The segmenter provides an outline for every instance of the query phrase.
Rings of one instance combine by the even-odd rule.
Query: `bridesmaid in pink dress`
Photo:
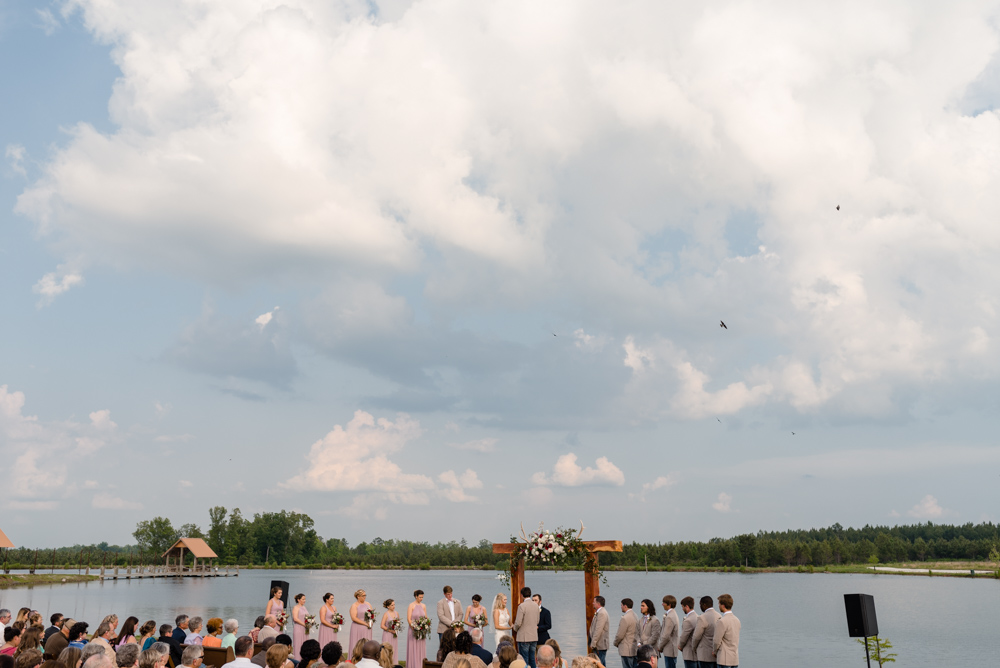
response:
[[[422,666],[423,662],[426,658],[426,639],[418,639],[414,636],[413,625],[413,621],[417,618],[427,616],[426,608],[422,603],[424,596],[424,591],[417,589],[414,593],[415,601],[408,605],[407,615],[408,625],[406,651],[406,661],[408,666]],[[400,657],[396,657],[397,664]]]
[[[350,633],[349,647],[344,649],[345,655],[349,656],[360,639],[372,640],[372,630],[368,623],[364,621],[364,612],[372,609],[372,606],[366,602],[366,592],[362,589],[358,589],[354,594],[356,600],[352,605],[350,609],[350,615],[352,622]]]
[[[331,620],[332,616],[337,612],[334,602],[334,595],[331,593],[326,593],[323,598],[324,604],[321,609],[320,614],[320,625],[318,639],[321,648],[325,647],[328,643],[337,641],[339,627],[334,625]]]
[[[306,638],[305,627],[306,622],[305,616],[309,614],[305,606],[305,595],[300,593],[294,597],[295,605],[293,606],[291,615],[293,626],[293,655],[296,660],[300,660],[300,649]]]
[[[392,647],[394,663],[398,663],[399,656],[398,653],[398,638],[396,634],[389,630],[388,625],[393,621],[399,618],[399,614],[396,612],[394,599],[391,598],[384,601],[383,606],[387,611],[383,616],[381,624],[382,636],[381,642]]]
[[[271,589],[271,598],[266,605],[265,616],[272,615],[277,618],[284,610],[284,604],[282,599],[283,595],[283,590],[279,587],[276,586]]]

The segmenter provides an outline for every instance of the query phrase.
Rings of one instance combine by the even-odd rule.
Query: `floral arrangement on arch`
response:
[[[579,530],[560,527],[553,531],[545,530],[544,523],[540,523],[537,530],[526,535],[522,524],[521,531],[521,542],[513,535],[510,540],[518,545],[511,554],[507,567],[500,575],[505,586],[509,586],[512,570],[517,567],[522,558],[527,566],[532,565],[554,567],[558,570],[583,562],[584,569],[589,573],[595,573],[604,581],[604,577],[586,545],[580,538],[584,529],[582,522]]]

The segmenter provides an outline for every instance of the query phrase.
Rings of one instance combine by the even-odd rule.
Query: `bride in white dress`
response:
[[[498,593],[494,599],[492,607],[493,627],[495,631],[495,644],[498,645],[502,636],[507,635],[511,635],[511,625],[510,614],[507,608],[507,597],[502,593]]]

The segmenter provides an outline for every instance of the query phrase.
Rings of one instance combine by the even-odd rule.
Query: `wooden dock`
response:
[[[207,565],[189,566],[157,566],[100,568],[98,573],[94,573],[104,580],[123,580],[157,578],[175,578],[179,577],[190,578],[239,577],[239,566],[232,569],[228,567],[222,568]],[[91,575],[91,569],[87,568],[85,573]]]

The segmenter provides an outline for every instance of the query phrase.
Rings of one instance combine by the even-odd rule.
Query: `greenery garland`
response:
[[[504,586],[510,586],[512,574],[523,558],[526,568],[531,566],[554,567],[558,570],[563,570],[567,567],[582,564],[586,573],[596,575],[605,585],[607,580],[600,568],[597,560],[580,538],[578,530],[560,527],[553,531],[545,531],[544,523],[540,523],[538,530],[525,536],[522,529],[521,543],[516,536],[511,536],[510,542],[515,544],[505,568],[501,573],[501,580]]]

